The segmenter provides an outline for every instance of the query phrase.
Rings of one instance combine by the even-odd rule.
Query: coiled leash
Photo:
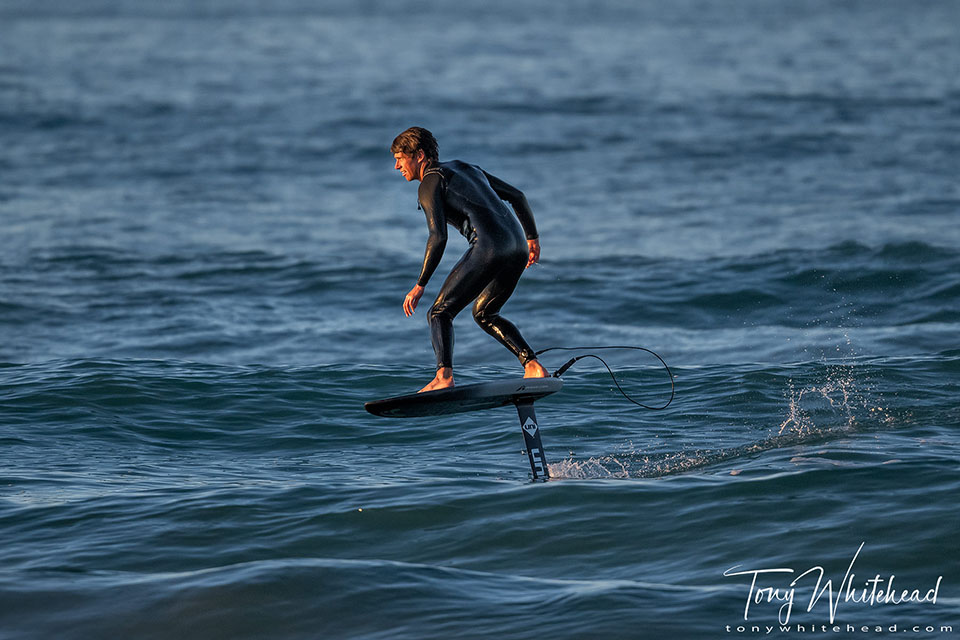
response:
[[[657,411],[666,409],[672,402],[675,396],[675,384],[673,375],[669,367],[662,357],[650,349],[634,346],[593,346],[591,347],[550,347],[536,352],[537,356],[550,351],[559,350],[569,351],[586,350],[606,350],[615,349],[640,350],[651,354],[658,359],[665,369],[670,380],[671,388],[671,394],[669,400],[662,406],[654,407],[638,402],[632,398],[624,391],[612,370],[605,360],[595,354],[589,353],[572,358],[555,371],[553,377],[559,378],[574,364],[584,358],[594,358],[600,361],[606,368],[620,393],[630,402],[645,409]]]

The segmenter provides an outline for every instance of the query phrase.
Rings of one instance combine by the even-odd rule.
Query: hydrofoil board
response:
[[[563,382],[558,378],[549,377],[545,378],[525,378],[461,385],[450,388],[404,395],[366,402],[365,407],[368,412],[378,416],[402,418],[441,415],[473,411],[504,406],[511,404],[526,404],[561,390]]]

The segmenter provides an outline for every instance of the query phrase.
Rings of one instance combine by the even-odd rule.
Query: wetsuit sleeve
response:
[[[509,184],[490,174],[484,171],[485,176],[498,197],[510,204],[514,210],[523,228],[527,239],[531,240],[538,238],[538,234],[533,214],[523,192]]]
[[[443,195],[440,177],[437,173],[425,176],[418,190],[418,199],[425,214],[429,233],[422,269],[417,283],[421,286],[425,286],[441,261],[447,239],[446,221],[443,204]]]

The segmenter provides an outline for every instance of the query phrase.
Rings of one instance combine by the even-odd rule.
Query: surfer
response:
[[[525,368],[524,377],[546,377],[548,373],[515,326],[499,314],[501,308],[513,292],[524,270],[539,261],[540,246],[533,214],[522,191],[474,166],[457,160],[439,162],[437,142],[431,132],[421,127],[411,127],[396,137],[391,146],[396,167],[408,181],[419,180],[418,203],[425,214],[429,232],[423,264],[417,283],[405,297],[403,308],[407,318],[413,314],[428,282],[439,264],[446,245],[448,224],[456,228],[469,241],[469,248],[448,275],[428,315],[432,343],[437,359],[436,377],[420,391],[454,387],[452,355],[454,339],[453,318],[473,300],[473,316],[478,325],[512,352]],[[503,202],[511,203],[513,214]]]

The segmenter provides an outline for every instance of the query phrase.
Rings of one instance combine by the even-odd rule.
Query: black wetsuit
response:
[[[418,285],[425,286],[439,264],[446,244],[448,224],[458,229],[471,245],[447,277],[429,313],[428,319],[438,368],[452,366],[453,336],[453,318],[474,299],[473,316],[478,325],[516,355],[524,365],[536,356],[515,326],[498,313],[513,292],[527,264],[529,252],[526,240],[538,237],[533,215],[522,192],[473,165],[454,160],[433,165],[425,171],[418,193],[420,207],[424,210],[430,233]],[[509,202],[514,211],[510,210],[503,201]]]

